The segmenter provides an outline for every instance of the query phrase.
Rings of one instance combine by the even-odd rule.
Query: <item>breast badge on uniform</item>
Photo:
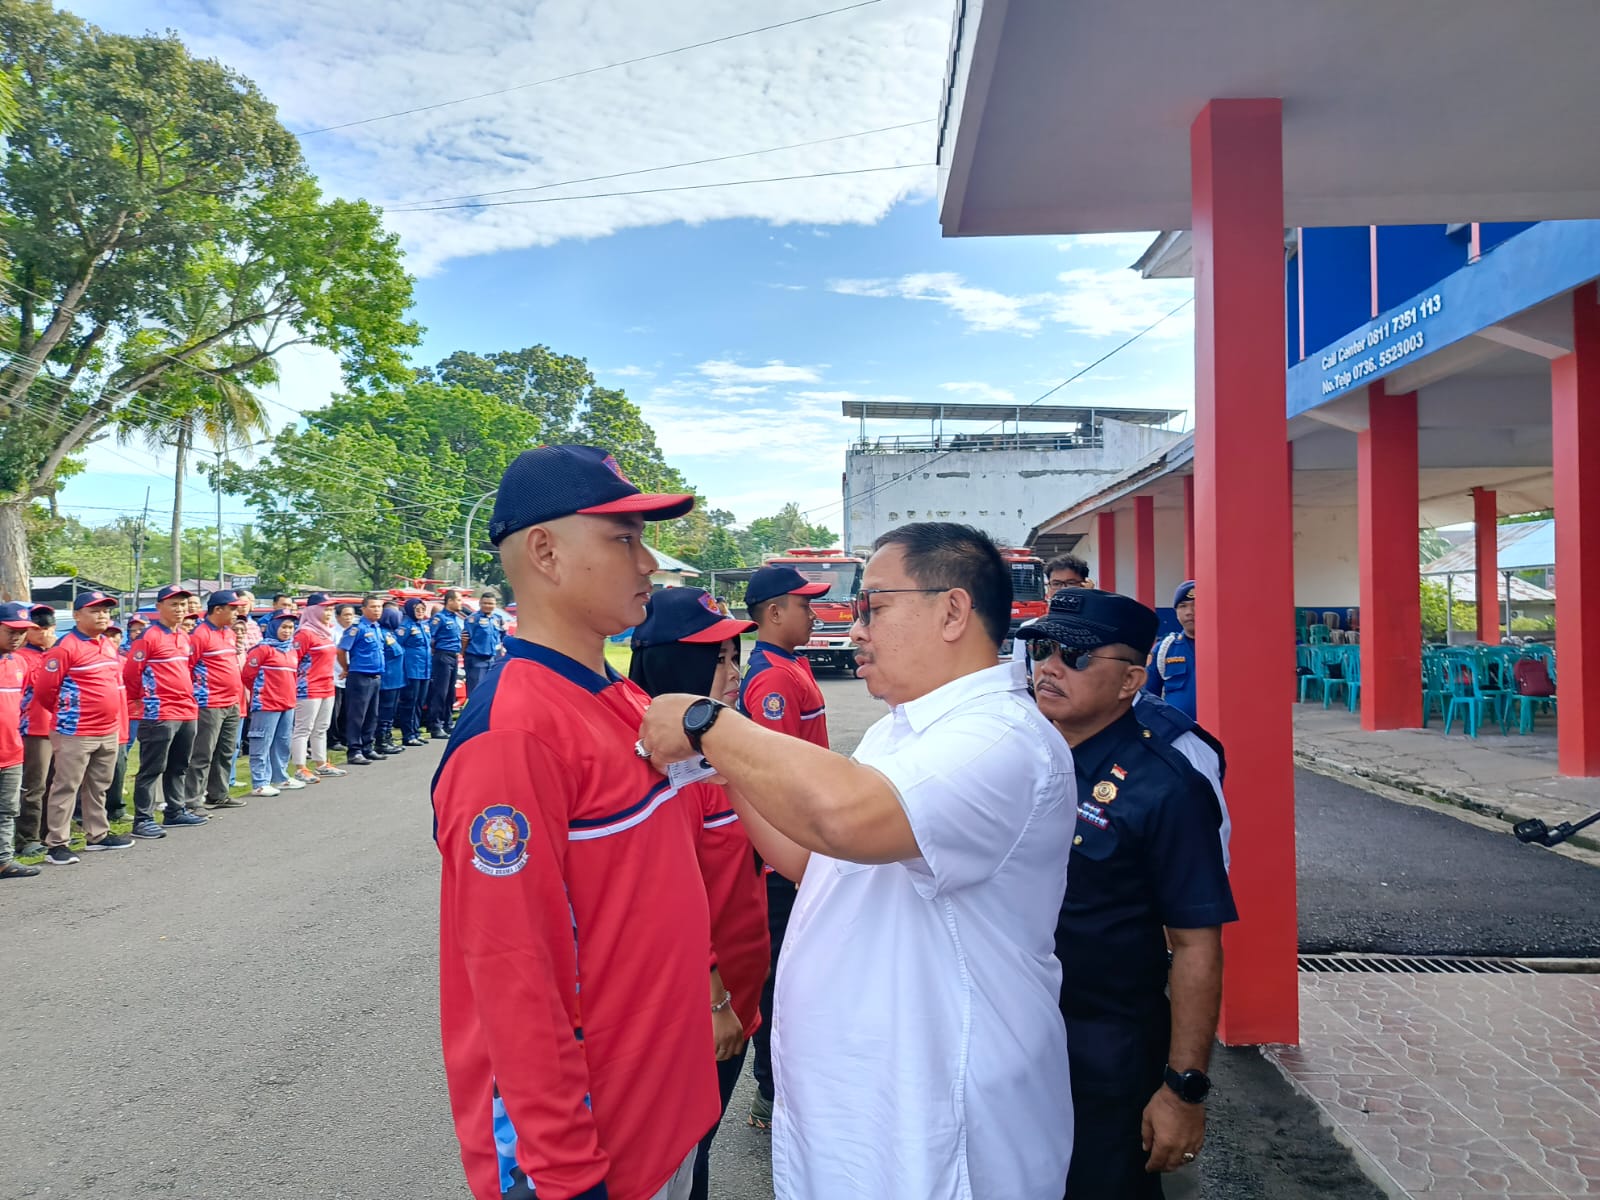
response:
[[[1117,794],[1117,785],[1109,780],[1104,780],[1097,783],[1094,787],[1092,793],[1094,800],[1102,805],[1108,804],[1114,800]]]
[[[780,692],[772,692],[764,696],[761,702],[762,716],[771,721],[778,721],[784,717],[786,710],[786,700]]]
[[[1117,764],[1113,764],[1110,773],[1117,782],[1122,782],[1126,780],[1127,774],[1126,770]]]
[[[474,855],[472,866],[483,873],[495,877],[506,877],[520,872],[527,865],[527,844],[530,833],[530,823],[525,815],[507,804],[489,806],[474,819],[469,833]]]

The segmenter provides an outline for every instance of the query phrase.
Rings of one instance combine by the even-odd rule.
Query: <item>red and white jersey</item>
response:
[[[759,1000],[771,963],[766,886],[759,860],[723,786],[697,782],[684,788],[684,794],[699,799],[701,822],[697,853],[709,908],[713,951],[723,983],[732,996],[732,1008],[741,1020],[746,1038],[754,1034],[761,1024]]]
[[[18,765],[25,759],[22,738],[23,700],[31,675],[31,664],[19,654],[14,652],[0,656],[0,769]]]
[[[215,627],[209,620],[201,620],[189,636],[189,660],[194,698],[198,706],[204,708],[225,708],[241,704],[243,696],[236,629]]]
[[[337,665],[338,644],[329,634],[317,634],[303,628],[296,631],[293,641],[298,653],[297,697],[301,699],[326,699],[335,696],[335,669]]]
[[[605,677],[548,648],[513,639],[501,667],[487,677],[460,719],[433,782],[434,832],[442,858],[440,929],[441,1033],[451,1104],[469,1186],[476,1200],[497,1200],[510,1189],[552,1200],[650,1200],[718,1119],[719,1101],[708,999],[709,920],[695,847],[703,819],[698,799],[680,793],[632,752],[648,699],[638,687],[609,671]]]
[[[180,630],[169,629],[155,619],[133,643],[124,663],[123,680],[127,690],[128,702],[138,719],[156,721],[188,721],[197,719],[198,710],[190,672],[190,635]]]
[[[85,636],[75,628],[65,633],[45,655],[33,676],[34,699],[55,713],[54,732],[65,735],[84,736],[122,735],[127,711],[120,673],[122,667],[114,639]]]
[[[825,703],[808,659],[759,640],[752,651],[747,671],[741,685],[738,708],[762,727],[786,733],[829,749]]]
[[[21,732],[23,736],[48,737],[54,727],[54,710],[45,707],[39,702],[34,684],[36,674],[42,664],[46,651],[30,645],[23,645],[15,652],[22,660],[27,670],[27,679],[24,686]]]

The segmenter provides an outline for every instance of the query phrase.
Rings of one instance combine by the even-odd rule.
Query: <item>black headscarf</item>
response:
[[[644,647],[634,651],[628,677],[652,697],[668,693],[679,693],[705,696],[710,694],[721,649],[721,643],[698,643],[675,642]],[[740,644],[735,640],[736,662]]]

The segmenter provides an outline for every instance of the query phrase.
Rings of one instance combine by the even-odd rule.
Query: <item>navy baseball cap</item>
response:
[[[206,603],[206,609],[208,613],[213,609],[220,607],[232,606],[238,603],[239,599],[238,593],[232,590],[218,590],[209,594]]]
[[[305,602],[306,606],[314,606],[327,604],[331,598],[329,594],[325,592],[313,592],[307,596]]]
[[[774,565],[758,569],[748,582],[746,590],[746,605],[753,607],[784,595],[792,594],[807,597],[821,596],[829,590],[830,584],[825,582],[811,583],[792,566]]]
[[[553,445],[522,452],[506,469],[499,486],[489,526],[490,543],[497,545],[512,532],[565,516],[575,515],[638,514],[649,520],[666,520],[683,516],[694,508],[695,496],[687,494],[650,494],[642,492],[624,476],[614,457],[602,448],[574,445]]]
[[[699,644],[719,643],[754,630],[757,624],[724,616],[708,593],[699,588],[675,587],[655,591],[648,601],[645,620],[636,628],[632,641],[634,649],[676,642]]]
[[[37,627],[29,614],[29,606],[21,602],[7,602],[0,605],[0,626],[20,630],[31,630]]]
[[[1194,580],[1188,580],[1178,585],[1174,593],[1173,604],[1174,608],[1187,600],[1193,600],[1196,585]]]
[[[73,607],[74,612],[91,607],[116,607],[119,603],[117,599],[99,590],[93,590],[78,593],[74,600]]]
[[[1050,640],[1065,646],[1086,650],[1111,645],[1127,645],[1142,654],[1149,654],[1159,626],[1157,613],[1132,598],[1116,593],[1085,589],[1063,589],[1050,599],[1048,615],[1019,629],[1016,636],[1024,640]]]
[[[174,584],[165,586],[158,591],[156,598],[158,603],[172,598],[185,597],[191,597],[193,593],[180,585]]]

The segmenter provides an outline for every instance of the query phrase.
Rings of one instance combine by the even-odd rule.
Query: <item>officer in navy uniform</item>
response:
[[[1174,592],[1173,608],[1182,631],[1162,639],[1151,654],[1147,669],[1146,690],[1179,710],[1192,720],[1197,720],[1196,664],[1195,659],[1195,582],[1187,579]]]
[[[1203,1147],[1208,1064],[1221,1000],[1221,926],[1237,918],[1219,843],[1220,812],[1214,791],[1180,754],[1142,725],[1133,710],[1157,628],[1156,613],[1125,595],[1068,588],[1052,597],[1047,616],[1017,634],[1029,642],[1036,702],[1072,748],[1078,787],[1078,819],[1055,947],[1065,973],[1060,1005],[1067,1025],[1074,1108],[1074,1148],[1067,1189],[1070,1200],[1142,1200],[1162,1196],[1161,1174],[1193,1163]]]

